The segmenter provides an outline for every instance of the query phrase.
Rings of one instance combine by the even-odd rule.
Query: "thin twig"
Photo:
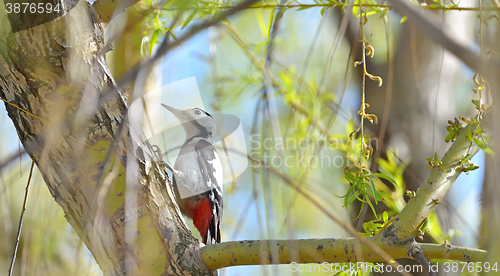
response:
[[[326,79],[330,72],[331,62],[333,59],[340,41],[342,37],[344,37],[349,21],[348,19],[351,12],[351,8],[348,8],[342,15],[337,33],[334,39],[326,64],[322,77],[321,83],[318,89],[317,94],[318,99],[321,91],[326,85]],[[288,206],[281,232],[282,232],[286,224],[289,220],[290,214],[294,206],[299,194],[295,193],[290,201],[290,205]],[[312,159],[309,161],[305,170],[298,185],[299,189],[302,189],[306,179],[309,176],[310,168],[312,164]],[[329,133],[322,133],[320,138],[318,142],[314,148],[315,150],[312,156],[316,156],[323,147],[322,141],[328,138]],[[339,110],[338,108],[336,111],[333,111],[334,116],[330,119],[326,129],[331,129],[336,120]],[[346,69],[346,73],[344,79],[346,78],[351,63],[352,51],[351,52],[348,59],[348,64]],[[340,106],[342,102],[346,86],[344,86],[339,102],[337,106]],[[300,93],[299,89],[297,89],[297,93]],[[294,113],[298,111],[295,108]],[[308,127],[309,128],[312,124],[309,124]],[[302,74],[301,78],[304,76]]]
[[[382,143],[384,140],[387,127],[392,99],[392,91],[394,72],[394,65],[393,56],[392,49],[393,51],[392,41],[392,37],[389,19],[389,14],[386,15],[387,21],[384,25],[385,25],[386,34],[387,52],[387,82],[386,90],[384,108],[383,112],[381,125],[378,138]],[[377,172],[378,166],[378,160],[380,156],[381,152],[381,147],[376,147],[372,163],[371,172]]]
[[[21,234],[22,225],[26,208],[28,193],[29,188],[33,170],[34,166],[34,161],[32,161],[32,166],[31,164],[30,172],[26,188],[25,189],[25,195],[22,209],[19,222],[17,235],[14,250],[12,259],[9,270],[8,271],[8,275],[11,276],[12,274],[15,262]]]
[[[267,116],[271,126],[270,130],[271,134],[274,139],[282,137],[281,131],[279,125],[278,115],[275,104],[270,102],[270,98],[269,96],[272,92],[272,76],[274,43],[278,32],[281,20],[285,10],[282,8],[273,11],[274,19],[269,36],[264,67],[264,93],[263,97],[265,101],[264,108],[263,117]],[[265,202],[267,218],[272,221],[274,216],[269,179],[267,172],[263,176],[265,177],[264,188],[266,189],[264,202]],[[271,251],[271,256],[272,260],[277,260],[279,255],[277,248],[273,247]],[[266,224],[268,235],[272,236],[274,232],[274,224]],[[280,156],[284,153],[280,150],[277,150],[276,156]],[[280,0],[280,4],[284,4],[285,0]]]

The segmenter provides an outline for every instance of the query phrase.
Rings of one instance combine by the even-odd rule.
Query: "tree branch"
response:
[[[470,141],[467,136],[474,132],[480,125],[476,123],[472,123],[461,129],[458,136],[441,160],[442,164],[433,168],[430,175],[417,191],[416,197],[411,199],[399,214],[394,223],[387,228],[382,234],[388,237],[392,237],[394,243],[399,243],[414,239],[418,234],[418,228],[422,223],[437,207],[457,178],[463,172],[461,162],[462,158],[468,154],[468,161],[478,152],[479,148],[476,144]],[[485,124],[483,119],[480,124]]]
[[[423,256],[428,259],[444,259],[462,261],[467,262],[471,262],[484,261],[486,258],[488,252],[484,250],[472,248],[453,246],[449,244],[438,244],[420,243],[415,244],[420,247],[423,252]]]
[[[491,69],[497,72],[500,68],[500,64],[489,62],[478,54],[469,49],[472,49],[456,40],[442,29],[438,27],[439,25],[437,19],[429,14],[419,12],[415,6],[408,1],[398,0],[389,0],[393,5],[395,11],[402,15],[406,15],[410,21],[414,22],[419,29],[435,42],[441,45],[461,60],[472,70],[479,73],[486,73]]]
[[[298,263],[320,263],[325,262],[332,263],[355,262],[381,262],[385,260],[356,238],[344,238],[340,239],[314,239],[292,240],[253,240],[227,242],[205,246],[202,250],[202,257],[209,269],[213,270],[231,266],[247,265],[286,264],[293,262]],[[403,244],[387,244],[379,236],[366,238],[372,243],[382,248],[394,258],[408,258],[408,250],[412,248],[419,248],[425,258],[446,259],[472,262],[484,260],[487,252],[483,250],[452,246],[448,244],[443,245],[411,243]],[[273,252],[278,252],[279,260],[272,260]]]

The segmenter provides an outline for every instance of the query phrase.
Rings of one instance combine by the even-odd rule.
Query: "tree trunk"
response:
[[[103,28],[93,7],[81,0],[78,5],[65,15],[42,25],[13,34],[7,27],[0,36],[0,95],[13,122],[23,145],[38,167],[53,197],[65,212],[66,218],[94,256],[105,275],[196,275],[217,274],[207,269],[200,257],[200,243],[192,237],[177,207],[172,200],[172,191],[164,170],[156,163],[142,160],[136,156],[126,120],[127,104],[125,96],[120,92],[113,92],[114,81],[110,74],[104,55]],[[150,145],[142,145],[141,152],[147,156],[151,152]],[[7,17],[3,15],[0,19],[2,26],[8,26]],[[115,93],[107,96],[105,101],[102,96],[108,93]]]

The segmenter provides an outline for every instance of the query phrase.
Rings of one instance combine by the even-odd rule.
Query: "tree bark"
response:
[[[108,102],[99,99],[115,86],[104,56],[103,28],[93,7],[81,0],[78,5],[63,16],[42,25],[16,33],[6,30],[0,36],[0,95],[15,126],[22,144],[38,167],[53,197],[65,212],[66,218],[94,256],[105,275],[216,275],[205,266],[200,256],[201,243],[192,237],[177,207],[172,200],[172,192],[167,178],[162,168],[153,162],[145,162],[136,156],[126,120],[127,104],[124,94],[118,91]],[[141,150],[146,156],[152,152],[147,143]],[[8,22],[1,22],[3,26],[8,26]]]

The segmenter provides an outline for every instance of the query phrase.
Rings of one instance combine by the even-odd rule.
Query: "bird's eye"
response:
[[[201,111],[197,109],[195,109],[194,112],[195,115],[201,115]]]

